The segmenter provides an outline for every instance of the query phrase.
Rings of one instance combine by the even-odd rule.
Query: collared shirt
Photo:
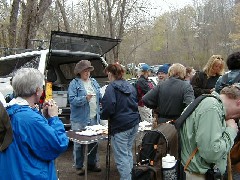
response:
[[[13,98],[8,104],[8,106],[16,104],[21,105],[29,105],[29,103],[27,102],[28,101],[20,97],[16,97],[18,98]]]
[[[189,158],[196,147],[198,147],[198,151],[193,158],[190,163],[187,169],[188,171],[196,173],[205,174],[208,169],[210,169],[210,165],[213,163],[218,167],[222,174],[225,172],[227,164],[227,155],[233,145],[235,136],[237,135],[235,129],[226,126],[225,118],[226,112],[220,97],[217,93],[213,93],[218,99],[212,97],[208,97],[203,100],[194,111],[186,120],[180,132],[181,140],[181,159],[183,166],[184,166]]]

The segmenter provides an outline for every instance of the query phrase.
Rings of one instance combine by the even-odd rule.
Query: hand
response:
[[[216,90],[214,89],[216,88],[211,88],[213,89],[210,89],[210,93],[211,93]]]
[[[44,102],[43,107],[43,115],[47,118],[55,116],[58,116],[58,106],[57,106],[55,101],[52,99],[51,100]]]
[[[225,121],[227,122],[226,123],[227,127],[230,127],[236,130],[236,132],[238,132],[238,128],[237,124],[234,119],[229,119]]]
[[[86,97],[87,101],[89,102],[93,96],[94,95],[88,94]]]

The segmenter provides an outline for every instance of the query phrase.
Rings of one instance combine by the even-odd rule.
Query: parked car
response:
[[[154,88],[158,83],[158,80],[157,79],[159,78],[155,77],[151,77],[153,76],[149,77],[148,76],[149,81],[153,84]],[[137,82],[137,78],[131,78],[126,80],[128,81],[128,82],[134,86],[135,86],[136,82]]]
[[[45,88],[46,99],[54,99],[63,113],[59,115],[66,127],[70,127],[70,122],[69,118],[70,110],[69,104],[67,98],[68,86],[71,80],[75,77],[74,73],[74,68],[77,62],[81,60],[89,60],[94,68],[94,71],[91,72],[91,76],[96,79],[101,86],[105,85],[109,80],[104,72],[104,70],[107,65],[104,55],[119,43],[120,43],[120,39],[113,39],[105,37],[92,36],[81,34],[69,33],[57,31],[51,31],[51,38],[49,50],[42,50],[29,52],[3,57],[0,58],[0,80],[4,83],[0,83],[0,92],[4,91],[4,95],[12,93],[12,88],[10,84],[10,80],[17,69],[24,67],[31,67],[37,69],[44,74],[46,79]]]
[[[137,66],[140,70],[142,66],[143,65],[147,63],[138,63],[138,66]]]

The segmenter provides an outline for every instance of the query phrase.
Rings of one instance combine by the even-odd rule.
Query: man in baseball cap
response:
[[[163,64],[163,65],[159,67],[157,74],[159,81],[159,83],[163,82],[168,76],[168,70],[171,65],[172,64]]]

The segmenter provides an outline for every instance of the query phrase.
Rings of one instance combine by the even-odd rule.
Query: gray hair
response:
[[[224,87],[220,92],[220,94],[225,94],[228,98],[232,99],[236,99],[240,98],[240,83],[235,83],[235,84],[228,86]]]
[[[39,70],[32,68],[22,68],[18,70],[17,70],[12,80],[12,84],[15,96],[18,97],[29,97],[36,93],[37,88],[43,88],[44,76]]]

